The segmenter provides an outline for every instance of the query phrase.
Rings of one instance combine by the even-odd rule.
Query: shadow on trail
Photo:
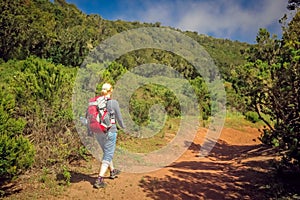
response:
[[[7,180],[3,178],[0,178],[0,200],[3,197],[7,197],[13,194],[16,194],[22,192],[22,189],[16,186],[18,185],[14,182],[10,182]]]
[[[161,178],[150,176],[145,177],[140,183],[140,185],[150,198],[158,200],[163,199],[185,199],[189,200],[194,199],[216,200],[227,199],[267,199],[268,194],[265,187],[270,181],[270,156],[271,152],[261,145],[244,146],[230,145],[223,141],[219,141],[214,148],[208,157],[204,158],[197,157],[191,161],[186,161],[178,162],[168,166],[168,170],[171,174]],[[196,155],[199,151],[201,146],[193,143],[189,150]]]
[[[90,174],[90,175],[78,172],[72,171],[70,171],[71,178],[70,179],[70,183],[76,183],[83,182],[87,181],[88,182],[92,185],[94,184],[96,178],[94,178],[98,175],[94,174]],[[64,180],[65,180],[64,176],[62,174],[58,174],[57,177],[57,181]]]
[[[74,171],[70,171],[71,178],[70,179],[70,183],[88,182],[92,185],[94,184],[96,179],[98,175],[98,173],[90,174],[86,174]],[[63,180],[65,179],[63,175],[62,174],[58,174],[57,179],[58,181]],[[104,179],[109,179],[109,176],[105,176]]]

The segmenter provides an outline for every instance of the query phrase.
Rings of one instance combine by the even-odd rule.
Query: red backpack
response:
[[[112,112],[109,113],[107,109],[107,103],[108,103],[110,99],[104,96],[98,96],[90,99],[87,111],[87,125],[89,129],[90,132],[97,133],[106,133],[111,127],[115,122],[114,113]]]

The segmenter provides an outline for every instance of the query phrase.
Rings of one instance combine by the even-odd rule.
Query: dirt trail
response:
[[[218,142],[208,157],[204,158],[197,157],[201,145],[205,134],[205,129],[200,130],[191,146],[177,161],[162,169],[151,173],[143,174],[135,174],[123,173],[115,180],[105,179],[109,186],[104,189],[93,189],[92,185],[97,175],[99,165],[96,160],[88,166],[82,165],[86,167],[92,167],[91,171],[96,172],[91,174],[86,173],[72,172],[71,186],[63,194],[58,197],[48,197],[47,199],[81,200],[86,199],[108,199],[143,200],[152,199],[156,200],[167,199],[184,199],[188,200],[195,199],[215,200],[228,199],[266,199],[266,195],[264,191],[260,186],[268,181],[266,173],[269,169],[268,161],[273,158],[268,151],[259,142],[258,137],[260,133],[254,128],[247,128],[243,131],[240,131],[228,128],[224,128]]]

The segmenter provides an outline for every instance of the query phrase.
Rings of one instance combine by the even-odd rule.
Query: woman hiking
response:
[[[103,156],[100,168],[98,177],[95,182],[94,185],[95,188],[103,188],[107,185],[104,181],[104,176],[108,168],[110,171],[110,178],[113,179],[117,177],[117,176],[120,172],[120,170],[114,168],[113,162],[113,158],[116,146],[117,133],[117,129],[116,122],[123,130],[125,127],[120,110],[118,101],[113,99],[111,99],[113,89],[111,84],[107,83],[106,83],[102,85],[101,95],[106,97],[109,99],[107,103],[107,107],[108,113],[114,113],[116,123],[109,129],[107,133],[103,134],[96,134],[96,136],[97,140],[100,145],[103,152]]]

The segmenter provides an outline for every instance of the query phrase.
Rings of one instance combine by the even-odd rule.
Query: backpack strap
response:
[[[90,101],[88,105],[91,106],[98,106],[99,102],[99,99],[104,96],[99,96],[95,101],[91,102]],[[106,98],[106,101],[111,100],[105,97],[103,98]]]
[[[96,101],[94,102],[89,102],[88,106],[89,105],[90,106],[97,106],[98,104],[98,102]]]

